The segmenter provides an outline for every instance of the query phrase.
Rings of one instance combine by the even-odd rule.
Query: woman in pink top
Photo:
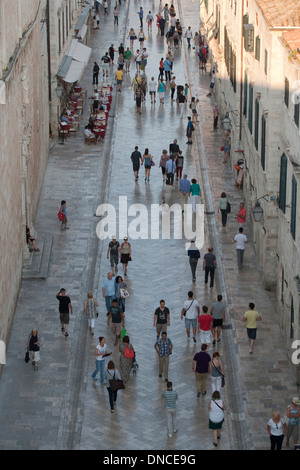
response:
[[[198,333],[200,333],[200,338],[201,344],[206,344],[208,348],[209,346],[212,341],[212,334],[211,330],[213,319],[213,317],[209,314],[208,313],[208,307],[203,305],[202,310],[202,314],[198,316]]]

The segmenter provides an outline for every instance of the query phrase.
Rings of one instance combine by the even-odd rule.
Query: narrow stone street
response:
[[[37,233],[51,233],[53,240],[47,279],[23,279],[6,361],[0,381],[0,450],[13,450],[255,450],[270,449],[266,426],[274,408],[283,414],[292,397],[298,394],[287,353],[284,348],[272,298],[262,287],[250,233],[247,224],[245,229],[248,239],[243,270],[237,269],[235,248],[232,241],[237,229],[235,216],[243,193],[235,189],[230,164],[223,165],[221,151],[223,132],[221,126],[214,131],[212,112],[215,97],[206,97],[210,81],[209,74],[199,70],[199,61],[193,49],[188,50],[186,40],[174,53],[173,71],[177,85],[189,84],[188,105],[192,96],[199,99],[200,121],[197,125],[192,145],[186,145],[186,124],[190,111],[187,105],[181,120],[176,102],[172,102],[168,85],[164,104],[151,104],[148,92],[140,116],[136,111],[131,82],[135,73],[135,63],[124,77],[122,92],[117,94],[114,75],[116,63],[111,70],[109,78],[115,89],[105,142],[89,146],[84,143],[83,129],[89,117],[89,98],[92,94],[92,63],[100,60],[111,44],[129,46],[129,27],[139,30],[138,1],[126,0],[119,5],[119,27],[113,24],[112,3],[107,17],[101,13],[100,31],[94,31],[91,39],[92,55],[80,84],[88,90],[80,131],[63,145],[53,141],[36,222]],[[105,337],[115,363],[119,363],[119,352],[107,322],[105,304],[100,286],[111,268],[106,255],[109,240],[99,240],[95,234],[99,218],[95,216],[99,204],[108,203],[115,207],[118,216],[119,198],[126,196],[128,206],[139,203],[148,207],[161,203],[163,184],[159,161],[162,152],[176,138],[183,152],[185,174],[200,181],[205,203],[205,242],[197,269],[197,280],[193,283],[184,240],[166,239],[129,240],[132,245],[132,257],[126,280],[130,296],[126,301],[125,327],[136,352],[139,367],[118,396],[116,411],[111,415],[106,387],[91,378],[95,363],[94,351],[100,335]],[[217,448],[213,447],[213,433],[208,428],[208,404],[211,397],[211,386],[208,378],[207,395],[197,398],[192,366],[193,355],[200,350],[199,336],[196,344],[187,341],[184,323],[179,317],[189,289],[200,304],[210,306],[220,292],[227,302],[227,319],[220,344],[209,349],[209,355],[218,350],[225,366],[226,386],[221,391],[227,407],[221,438]],[[166,420],[161,396],[166,387],[165,380],[158,377],[158,364],[154,344],[157,339],[152,316],[163,298],[172,315],[168,335],[174,345],[170,360],[169,378],[178,394],[177,416],[178,432],[171,438],[167,437]],[[149,54],[146,74],[148,81],[153,76],[157,79],[160,58],[167,54],[166,40],[158,34],[155,20],[151,34],[144,19],[145,45]],[[254,302],[263,319],[259,326],[254,355],[249,355],[245,324],[241,320],[250,302]],[[36,373],[23,361],[27,337],[34,326],[40,332],[42,339],[40,370]],[[139,180],[135,183],[130,156],[136,144],[142,154],[147,147],[155,160],[149,183],[144,181],[144,168],[141,167]],[[61,287],[65,287],[73,306],[68,339],[61,334],[56,294]],[[199,2],[174,3],[181,25],[200,31]],[[82,313],[84,301],[89,290],[93,291],[100,305],[94,336],[89,335],[86,319]],[[205,286],[202,266],[203,256],[211,244],[217,257],[216,283],[212,290]],[[226,229],[222,227],[217,205],[222,190],[228,194],[232,209]],[[61,199],[66,199],[70,231],[60,232],[56,215]],[[144,15],[150,10],[156,15],[159,5],[149,0],[143,0]],[[180,202],[179,183],[175,182],[173,202]]]

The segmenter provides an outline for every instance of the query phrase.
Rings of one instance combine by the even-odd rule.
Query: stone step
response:
[[[52,246],[53,237],[52,234],[46,233],[39,233],[38,240],[38,246],[41,252],[31,252],[30,255],[28,264],[25,265],[23,269],[22,279],[46,279],[48,275],[48,271]]]

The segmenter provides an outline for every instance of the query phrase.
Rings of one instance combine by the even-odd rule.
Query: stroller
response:
[[[136,374],[137,368],[139,367],[137,362],[136,359],[136,354],[134,351],[134,357],[132,362],[132,366],[133,374]]]

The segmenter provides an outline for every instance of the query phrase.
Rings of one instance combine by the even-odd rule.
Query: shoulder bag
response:
[[[213,366],[218,372],[221,376],[221,387],[223,388],[225,385],[225,376],[221,373],[222,372],[218,370],[214,364],[212,360],[212,364]]]
[[[112,391],[116,391],[121,389],[125,389],[125,386],[123,380],[115,378],[115,372],[113,378],[114,379],[109,380],[110,384],[110,388]]]
[[[194,301],[194,298],[193,300],[190,304],[188,308],[187,308],[183,314],[185,316],[187,312],[190,308]]]

